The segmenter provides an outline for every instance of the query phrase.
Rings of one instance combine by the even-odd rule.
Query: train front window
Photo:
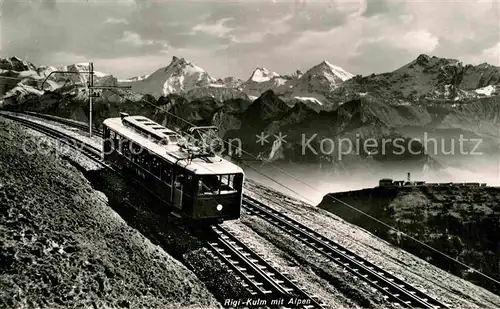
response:
[[[235,175],[202,175],[198,182],[198,189],[200,195],[214,195],[236,193],[237,191],[234,185]]]
[[[233,193],[237,191],[234,188],[234,179],[235,175],[222,175],[221,178],[221,185],[220,194]]]

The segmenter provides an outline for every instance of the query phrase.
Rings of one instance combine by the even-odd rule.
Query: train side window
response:
[[[131,156],[133,162],[140,164],[141,164],[140,150],[140,146],[133,142],[130,142],[130,147],[129,148]]]
[[[161,177],[163,181],[167,183],[169,185],[171,185],[172,179],[172,170],[170,164],[164,162],[162,165],[163,165],[162,177]]]
[[[132,143],[133,147],[132,145],[134,153],[136,155],[142,154],[141,153],[141,146],[136,143]]]
[[[141,166],[146,170],[150,171],[149,162],[150,158],[146,151],[141,151],[139,155],[140,161]]]
[[[155,176],[160,177],[161,175],[161,166],[160,161],[156,156],[152,155],[151,156],[151,171]]]
[[[175,188],[179,189],[184,185],[185,179],[185,175],[183,174],[177,174],[176,177],[175,182],[174,184]]]
[[[131,156],[130,149],[130,144],[128,140],[122,137],[120,137],[120,145],[122,153],[128,158],[132,157]]]
[[[185,184],[185,191],[192,192],[194,186],[193,181],[193,176],[190,174],[186,174],[185,179],[184,186]]]
[[[149,170],[148,165],[148,160],[145,153],[144,153],[139,150],[139,156],[138,154],[139,162],[139,163],[144,169]]]
[[[147,151],[143,151],[144,163],[145,168],[151,172],[153,171],[153,166],[152,162],[153,156],[148,153]]]
[[[123,147],[122,142],[123,144],[123,138],[118,134],[116,134],[115,137],[116,139],[117,151],[121,153],[124,153]]]

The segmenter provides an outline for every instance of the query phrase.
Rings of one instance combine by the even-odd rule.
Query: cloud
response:
[[[484,50],[483,51],[481,54],[484,58],[489,60],[493,63],[497,65],[500,65],[500,42],[499,42],[492,47]]]
[[[395,33],[390,35],[377,38],[371,38],[366,40],[361,44],[373,43],[377,43],[382,45],[386,45],[394,47],[411,52],[414,54],[421,53],[430,53],[435,50],[435,49],[439,43],[439,38],[433,35],[427,30],[419,30],[411,31],[404,33]]]
[[[103,22],[106,24],[128,24],[128,21],[124,18],[117,18],[109,17]]]
[[[492,46],[485,48],[480,52],[474,55],[469,57],[466,59],[469,63],[474,64],[478,64],[486,62],[493,65],[500,66],[500,41],[498,42]]]
[[[211,24],[207,23],[203,23],[196,25],[193,29],[194,32],[200,32],[214,36],[219,37],[224,37],[233,30],[232,29],[225,26],[225,23],[230,20],[232,20],[232,18],[224,18],[222,19],[221,19],[215,23]]]
[[[123,36],[123,37],[117,40],[118,43],[122,43],[127,44],[138,47],[149,46],[158,45],[156,46],[163,47],[165,50],[168,46],[168,42],[161,40],[147,40],[143,39],[137,33],[130,31],[124,31]]]
[[[235,0],[229,1],[162,1],[148,0],[98,1],[78,2],[46,1],[5,1],[2,10],[2,39],[1,52],[3,56],[14,55],[28,58],[36,63],[50,64],[83,57],[95,62],[100,61],[128,76],[148,73],[151,67],[168,64],[172,55],[186,57],[215,75],[233,75],[246,78],[258,64],[270,67],[277,72],[289,73],[299,69],[305,70],[325,59],[351,72],[367,74],[386,71],[402,66],[422,53],[474,62],[493,62],[498,60],[495,48],[500,36],[499,3],[483,1],[470,2],[444,1],[431,4],[427,2],[382,0],[292,1]],[[120,68],[125,60],[135,62]],[[141,67],[141,61],[148,64]]]

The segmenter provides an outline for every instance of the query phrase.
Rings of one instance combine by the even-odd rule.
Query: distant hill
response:
[[[465,268],[443,256],[384,226],[339,202],[340,200],[388,224],[454,258],[488,275],[498,279],[500,272],[500,248],[498,244],[498,236],[500,232],[500,208],[498,204],[500,197],[500,188],[492,187],[448,186],[427,186],[392,188],[379,187],[357,191],[330,194],[331,196],[325,196],[318,206],[335,214],[350,222],[360,226],[402,248],[426,260],[435,265],[496,293],[500,293],[500,286]]]

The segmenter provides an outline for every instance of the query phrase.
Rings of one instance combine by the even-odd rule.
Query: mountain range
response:
[[[424,134],[449,142],[462,136],[483,139],[479,148],[485,155],[480,160],[496,160],[498,153],[498,137],[500,109],[498,91],[500,80],[500,68],[484,63],[476,66],[464,64],[457,60],[419,54],[416,59],[392,72],[364,76],[351,74],[325,60],[304,72],[298,71],[289,75],[280,74],[259,66],[246,81],[231,77],[216,79],[200,67],[183,58],[173,57],[170,64],[147,75],[120,81],[110,74],[96,73],[95,85],[131,85],[131,90],[103,90],[101,97],[94,101],[94,119],[99,122],[122,111],[144,114],[160,122],[181,128],[186,125],[180,118],[196,125],[217,124],[222,138],[240,138],[249,152],[268,160],[281,160],[295,162],[322,162],[342,170],[363,169],[368,164],[384,171],[389,166],[413,164],[418,171],[430,166],[439,167],[457,161],[460,165],[477,158],[458,156],[452,157],[439,154],[409,155],[409,145],[405,146],[407,156],[399,157],[377,155],[364,151],[340,159],[337,152],[329,154],[302,153],[303,136],[318,136],[311,144],[316,149],[321,146],[321,138],[335,137],[337,144],[342,137],[353,141],[357,139],[412,138],[422,139]],[[15,57],[0,60],[0,76],[19,79],[4,85],[3,107],[33,110],[87,121],[88,105],[84,86],[87,81],[87,75],[53,73],[42,88],[42,81],[56,68],[50,67],[39,67]],[[255,143],[255,136],[263,132],[272,136],[281,132],[287,136],[287,142],[282,144],[269,144],[262,147]],[[74,72],[84,72],[89,69],[84,63],[62,68]],[[470,150],[474,146],[470,144],[464,146]],[[428,147],[421,143],[419,147]]]
[[[457,60],[420,55],[412,62],[392,72],[366,76],[354,75],[326,61],[321,62],[303,73],[299,70],[289,75],[279,74],[263,67],[257,67],[246,81],[232,77],[215,79],[201,67],[183,58],[173,57],[170,64],[149,74],[130,78],[126,80],[120,80],[109,74],[95,71],[94,80],[96,85],[102,84],[131,86],[133,93],[149,94],[157,98],[173,94],[182,94],[191,100],[207,97],[213,97],[221,101],[233,98],[241,98],[254,100],[266,91],[271,90],[291,107],[298,102],[302,102],[317,111],[334,109],[347,100],[369,95],[400,104],[406,104],[423,100],[464,100],[490,96],[497,93],[497,85],[500,81],[499,68],[485,63],[476,66],[464,65]],[[33,64],[15,57],[0,59],[0,76],[17,77],[22,81],[10,93],[6,93],[9,87],[0,88],[0,93],[8,97],[31,92],[35,93],[40,81],[54,71],[88,72],[88,64],[84,63],[74,64],[58,68],[47,66],[36,68]],[[47,91],[74,85],[84,86],[87,81],[87,75],[55,73],[44,86]]]

